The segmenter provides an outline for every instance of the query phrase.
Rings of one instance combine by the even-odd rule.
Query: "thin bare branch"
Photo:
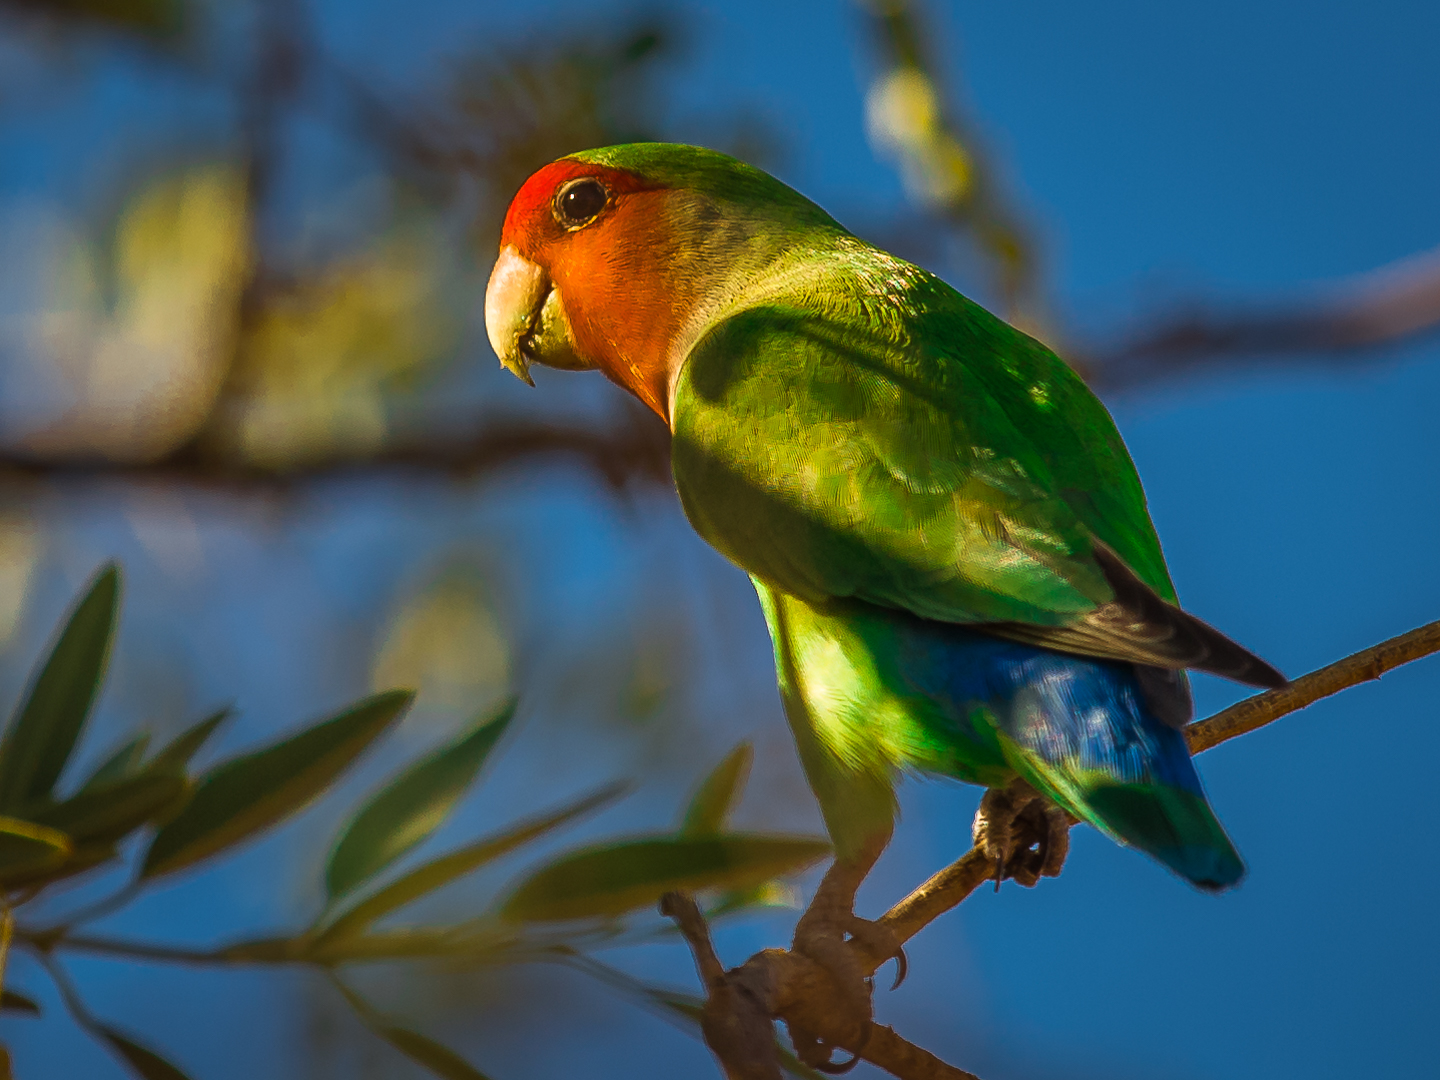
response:
[[[931,922],[963,901],[978,887],[992,878],[995,872],[995,864],[979,848],[973,848],[958,860],[931,877],[885,913],[879,922],[895,933],[902,945]],[[885,956],[866,956],[865,963],[870,974],[889,958]]]
[[[887,1025],[872,1024],[861,1058],[905,1080],[980,1080],[976,1075],[947,1063],[929,1052],[904,1039]]]
[[[1361,651],[1293,681],[1287,686],[1250,697],[1208,718],[1188,725],[1186,734],[1192,753],[1198,753],[1237,736],[1257,729],[1316,701],[1363,682],[1377,679],[1394,668],[1440,651],[1440,621],[1436,621]]]

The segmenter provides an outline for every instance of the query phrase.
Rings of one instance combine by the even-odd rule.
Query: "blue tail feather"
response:
[[[1244,865],[1209,806],[1182,733],[1157,718],[1133,664],[1068,655],[953,626],[911,623],[901,655],[902,674],[912,687],[937,703],[957,736],[975,742],[979,725],[992,726],[1010,766],[1073,813],[1151,856],[1201,888],[1220,889],[1236,884],[1244,874]]]

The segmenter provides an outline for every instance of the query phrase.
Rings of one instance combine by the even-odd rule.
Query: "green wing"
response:
[[[687,359],[675,392],[673,468],[685,510],[700,534],[748,571],[803,599],[853,597],[939,621],[989,624],[997,633],[1069,651],[1172,667],[1197,667],[1252,681],[1280,680],[1271,668],[1178,608],[1133,464],[1106,410],[1076,375],[1044,346],[974,305],[933,276],[852,240],[839,250],[808,257],[813,273],[784,269],[779,286],[739,304],[701,337]]]

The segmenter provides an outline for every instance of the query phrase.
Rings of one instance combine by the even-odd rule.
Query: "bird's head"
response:
[[[525,182],[507,210],[498,259],[486,292],[485,319],[490,341],[503,366],[528,383],[530,363],[571,370],[599,369],[669,421],[670,394],[677,371],[706,318],[807,228],[840,229],[823,211],[771,176],[724,154],[689,146],[648,142],[577,153],[544,166]]]

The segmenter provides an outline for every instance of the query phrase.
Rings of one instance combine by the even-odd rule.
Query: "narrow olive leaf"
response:
[[[42,1014],[39,1005],[28,997],[10,989],[4,989],[0,994],[0,1010],[38,1016]]]
[[[419,1033],[397,1026],[374,1027],[377,1034],[410,1058],[444,1080],[488,1080],[487,1076],[447,1047]]]
[[[695,838],[679,837],[648,838],[582,850],[562,857],[534,872],[513,891],[500,909],[501,917],[516,921],[551,921],[611,917],[654,905],[667,891],[715,888],[740,889],[805,868],[829,854],[829,844],[807,837],[742,834]]]
[[[422,865],[357,903],[322,930],[317,939],[317,947],[361,933],[381,918],[498,858],[513,851],[625,794],[629,788],[628,784],[616,782],[551,813],[523,822],[500,834],[480,840]]]
[[[114,844],[101,844],[77,846],[68,857],[18,870],[6,871],[0,869],[0,879],[7,889],[36,889],[54,882],[77,876],[118,857]]]
[[[788,1048],[780,1044],[777,1035],[777,1054],[781,1068],[788,1075],[805,1080],[827,1080],[826,1074],[806,1065]]]
[[[798,889],[783,881],[773,879],[754,886],[736,890],[728,890],[717,897],[714,903],[705,909],[705,917],[710,921],[730,915],[760,909],[800,909],[801,903]]]
[[[153,1051],[137,1043],[113,1029],[103,1026],[96,1026],[99,1032],[141,1080],[188,1080],[187,1074]]]
[[[326,869],[326,891],[332,903],[370,879],[428,838],[447,819],[513,718],[517,703],[513,698],[484,718],[467,734],[411,767],[378,793],[352,819],[336,844]]]
[[[6,816],[0,816],[0,877],[8,881],[19,876],[44,872],[63,864],[73,851],[72,840],[63,832],[41,824]]]
[[[124,779],[136,771],[148,746],[150,735],[142,732],[124,744],[100,764],[82,784],[80,788],[81,792],[106,785]]]
[[[738,744],[703,781],[692,798],[680,826],[680,835],[696,837],[717,834],[722,831],[729,813],[739,801],[748,777],[754,754],[752,743],[747,740]]]
[[[450,1049],[420,1034],[392,1024],[359,995],[337,977],[331,980],[366,1027],[418,1063],[445,1080],[489,1080],[486,1076]]]
[[[17,716],[0,741],[0,810],[12,810],[50,794],[77,742],[101,682],[107,662],[119,598],[120,580],[118,567],[111,562],[102,569],[71,614],[42,669],[32,683]]]
[[[705,1003],[705,999],[695,995],[648,987],[645,991],[652,1003],[677,1015],[680,1019],[698,1024],[702,1019]]]
[[[303,953],[303,959],[321,964],[337,964],[409,959],[445,959],[448,964],[455,959],[457,950],[454,928],[434,928],[427,927],[377,931],[349,937],[308,944]]]
[[[153,819],[185,792],[187,785],[183,776],[164,773],[153,775],[148,772],[96,788],[83,789],[70,799],[32,814],[34,821],[63,831],[79,842],[97,842],[117,840]]]
[[[142,866],[141,877],[150,878],[187,867],[248,838],[296,812],[318,795],[408,708],[414,694],[408,691],[392,691],[372,696],[335,717],[315,725],[286,740],[254,753],[222,763],[201,778],[193,794],[175,817],[162,826],[151,843]]]
[[[146,769],[151,772],[168,771],[183,773],[191,760],[221,725],[233,715],[231,709],[225,708],[200,721],[183,731],[157,753],[146,765]]]

